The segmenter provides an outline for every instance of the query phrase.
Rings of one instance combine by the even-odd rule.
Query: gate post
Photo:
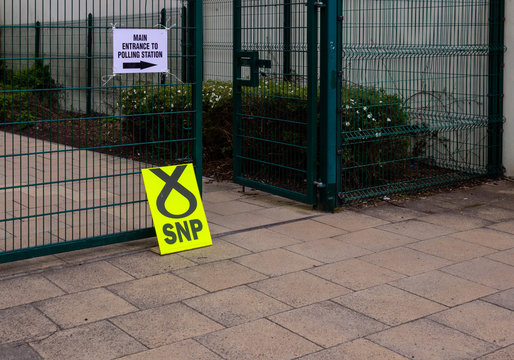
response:
[[[489,9],[489,56],[488,79],[488,152],[487,175],[492,176],[502,175],[504,170],[502,164],[502,151],[503,105],[503,84],[504,62],[504,35],[505,13],[505,0],[490,0]]]
[[[202,194],[202,170],[203,166],[202,157],[202,150],[203,146],[202,137],[202,100],[203,64],[203,18],[203,0],[194,0],[188,3],[193,5],[189,9],[191,12],[191,18],[192,22],[187,25],[193,28],[193,35],[191,39],[193,54],[193,59],[191,62],[191,73],[192,79],[187,80],[192,82],[192,105],[194,110],[193,129],[194,141],[193,158],[200,194]]]
[[[340,1],[329,1],[325,0],[324,2],[316,1],[321,10],[320,47],[320,131],[319,152],[320,174],[320,201],[324,210],[329,211],[333,211],[336,205],[336,201],[338,190],[338,180],[341,176],[340,169],[340,163],[338,167],[338,138],[340,135],[340,130],[338,133],[337,114],[337,107],[338,101],[337,97],[338,79],[338,51],[339,47],[338,42],[338,5]]]

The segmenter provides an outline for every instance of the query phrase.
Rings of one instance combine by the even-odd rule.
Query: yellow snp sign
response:
[[[142,175],[153,220],[159,245],[161,255],[212,245],[212,240],[196,180],[193,164],[180,165],[146,169],[142,169]]]

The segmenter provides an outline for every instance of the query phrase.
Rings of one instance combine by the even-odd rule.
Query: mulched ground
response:
[[[46,110],[51,113],[45,115],[52,119],[74,119],[72,120],[54,120],[38,122],[29,126],[2,126],[2,130],[79,148],[85,148],[115,156],[129,158],[137,161],[151,158],[156,165],[165,165],[169,163],[169,159],[164,152],[160,153],[144,147],[132,147],[133,140],[123,131],[120,121],[111,121],[103,119],[92,119],[75,113]],[[218,159],[212,160],[209,154],[204,154],[203,175],[212,178],[217,181],[230,181],[233,176],[231,158]]]

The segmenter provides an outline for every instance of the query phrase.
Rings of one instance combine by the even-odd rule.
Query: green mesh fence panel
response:
[[[315,203],[314,183],[316,147],[317,95],[317,53],[316,49],[317,31],[309,31],[317,28],[317,16],[312,1],[306,2],[259,0],[261,1],[239,0],[234,3],[234,179],[238,183],[310,203]]]
[[[0,262],[149,236],[153,235],[151,219],[140,173],[141,168],[185,162],[194,162],[200,179],[201,173],[201,1],[163,0],[109,2],[97,0],[68,1],[38,0],[4,0],[0,8]],[[120,74],[113,77],[112,49],[113,27],[153,29],[168,27],[168,74]]]
[[[501,68],[490,68],[490,63],[498,60],[491,55],[504,51],[499,37],[496,45],[491,42],[491,32],[500,21],[498,7],[500,2],[479,0],[392,1],[388,0],[346,0],[340,2],[342,16],[340,76],[341,97],[338,112],[341,130],[341,199],[346,202],[434,186],[490,174],[491,166],[499,168],[487,159],[500,149],[499,143],[490,141],[492,123],[501,126],[502,119],[501,112],[491,108],[490,98],[499,98],[502,94],[491,89],[492,76],[497,78]]]

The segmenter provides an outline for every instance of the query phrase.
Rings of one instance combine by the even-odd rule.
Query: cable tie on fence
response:
[[[106,75],[102,76],[101,81],[102,79],[102,86],[106,86],[111,80],[115,78],[117,74],[113,74],[109,75]]]
[[[172,28],[176,28],[176,26],[177,28],[176,23],[175,23],[168,27],[165,25],[158,23],[160,24],[157,24],[153,27],[159,27],[168,31],[172,29]],[[168,23],[170,19],[171,18],[168,18],[166,23]]]
[[[177,80],[179,83],[183,83],[183,81],[174,74],[172,73],[169,70],[167,71],[165,73],[164,72],[165,76],[170,76]]]
[[[117,26],[117,23],[110,23],[110,25],[113,31]]]

